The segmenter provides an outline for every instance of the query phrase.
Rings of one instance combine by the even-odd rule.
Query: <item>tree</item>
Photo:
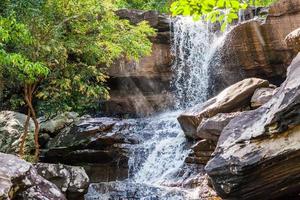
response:
[[[268,5],[275,0],[177,0],[171,4],[171,11],[174,16],[178,15],[191,16],[196,20],[203,19],[212,23],[219,22],[221,25],[221,30],[224,31],[228,24],[232,23],[234,19],[238,19],[238,11],[246,9],[249,5],[260,6],[264,6]]]
[[[121,20],[114,14],[115,8],[110,0],[31,0],[5,0],[0,3],[2,17],[8,22],[13,21],[24,28],[24,31],[8,32],[6,37],[10,37],[14,34],[24,34],[24,38],[30,38],[25,42],[11,40],[14,44],[5,46],[5,52],[11,52],[9,57],[3,52],[3,57],[7,58],[5,62],[0,63],[0,66],[19,70],[4,70],[4,77],[11,77],[6,78],[6,82],[11,82],[13,76],[17,75],[19,82],[14,82],[13,84],[24,89],[24,99],[29,109],[28,116],[36,117],[34,106],[36,106],[38,112],[44,115],[71,110],[83,112],[87,109],[97,105],[100,98],[106,99],[110,97],[105,82],[108,77],[106,73],[108,67],[118,58],[138,60],[142,56],[150,54],[152,44],[148,38],[156,33],[147,23],[143,22],[136,26],[132,25],[126,20]],[[34,119],[36,126],[35,135],[38,135],[38,124]],[[28,129],[26,120],[24,138]],[[38,143],[35,157],[38,158]],[[24,77],[19,77],[21,73],[25,73]],[[33,98],[37,99],[33,105]],[[13,14],[14,19],[10,18]],[[0,30],[4,27],[0,26]]]
[[[133,9],[150,10],[154,10],[158,11],[162,13],[168,13],[171,0],[116,0],[116,3],[119,8],[129,8]]]
[[[32,62],[25,56],[20,53],[9,52],[17,49],[21,46],[25,47],[32,44],[32,38],[28,30],[24,24],[17,23],[15,19],[11,17],[7,18],[0,17],[0,66],[3,70],[5,68],[10,79],[19,83],[24,91],[24,99],[26,103],[27,109],[27,116],[24,127],[24,132],[21,137],[20,152],[20,156],[23,157],[24,153],[24,147],[26,138],[28,133],[29,125],[30,118],[32,117],[35,125],[34,135],[35,151],[35,159],[37,159],[39,154],[38,134],[39,132],[39,124],[37,120],[36,113],[32,103],[33,96],[39,81],[48,75],[49,70],[43,63],[39,62]]]

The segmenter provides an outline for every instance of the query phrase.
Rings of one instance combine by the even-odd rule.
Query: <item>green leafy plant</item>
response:
[[[30,116],[33,120],[35,125],[34,135],[35,147],[36,148],[35,155],[36,160],[39,154],[38,136],[39,128],[39,124],[37,120],[36,113],[32,103],[33,96],[36,88],[40,80],[48,75],[49,69],[41,62],[31,60],[21,53],[21,51],[16,53],[12,50],[13,45],[15,50],[18,49],[18,46],[23,46],[23,47],[31,45],[33,41],[29,31],[25,25],[17,22],[13,17],[6,18],[0,17],[0,64],[1,68],[6,70],[6,74],[8,75],[11,80],[18,82],[23,89],[24,93],[24,99],[26,103],[28,109],[27,114],[27,118],[24,127],[24,133],[22,136],[20,147],[20,156],[22,157],[24,153],[24,147],[26,139],[28,132]]]
[[[172,3],[170,10],[171,10],[173,16],[179,15],[188,16],[192,16],[196,20],[203,19],[212,23],[219,22],[221,25],[221,30],[223,31],[226,29],[227,25],[231,23],[238,18],[238,11],[246,9],[249,5],[260,6],[265,6],[275,1],[273,0],[249,0],[251,1],[243,0],[177,0]]]
[[[169,11],[169,7],[171,0],[117,0],[115,4],[119,7],[117,8],[128,8],[132,9],[149,10],[153,10],[158,11],[162,13],[168,13]]]
[[[23,155],[24,142],[28,132],[29,117],[32,117],[35,124],[35,144],[36,148],[35,159],[38,159],[39,150],[38,139],[39,125],[36,119],[37,117],[36,110],[43,115],[71,110],[82,112],[89,108],[96,106],[99,99],[109,99],[109,90],[105,84],[108,77],[107,72],[108,67],[113,64],[115,60],[120,59],[137,60],[141,57],[150,54],[152,45],[148,37],[155,35],[155,31],[146,22],[142,22],[136,26],[132,25],[126,20],[120,20],[115,14],[115,7],[110,0],[8,0],[0,1],[1,12],[0,31],[0,66],[3,70],[4,83],[8,85],[13,84],[15,88],[20,88],[24,91],[22,96],[28,109],[28,119],[25,124],[25,129],[22,139],[19,155]],[[14,100],[15,103],[22,102],[18,100]]]

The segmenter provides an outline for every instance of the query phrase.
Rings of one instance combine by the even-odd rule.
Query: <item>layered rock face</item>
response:
[[[271,94],[276,90],[268,81],[256,78],[250,78],[239,82],[227,88],[215,97],[202,104],[197,105],[187,110],[178,117],[178,120],[186,136],[197,141],[191,148],[191,152],[184,162],[205,165],[210,160],[219,140],[222,131],[231,121],[245,111],[252,109],[253,104],[258,107],[266,103],[271,98],[267,91],[271,92]]]
[[[226,199],[295,199],[299,199],[300,187],[300,92],[300,54],[293,61],[288,70],[287,79],[271,99],[270,101],[256,110],[244,112],[232,120],[225,128],[221,134],[214,156],[207,164],[206,169],[212,181],[214,187],[220,196]]]
[[[278,85],[283,82],[286,74],[286,69],[296,54],[294,50],[285,44],[284,40],[287,34],[299,27],[300,21],[300,0],[280,0],[271,6],[266,19],[264,20],[257,19],[243,22],[232,29],[228,34],[223,48],[218,53],[220,62],[212,63],[219,66],[213,68],[214,79],[212,84],[214,84],[215,93],[232,84],[246,77],[257,77],[269,80],[272,83]]]
[[[108,101],[103,103],[104,112],[111,114],[126,114],[142,116],[151,114],[156,111],[159,111],[166,108],[172,104],[172,97],[170,93],[170,82],[172,75],[170,66],[172,61],[170,50],[170,21],[169,17],[165,15],[161,15],[157,12],[153,11],[149,11],[129,10],[126,9],[117,11],[120,18],[129,20],[131,23],[136,24],[144,20],[148,21],[151,26],[157,30],[157,36],[150,39],[153,43],[152,51],[151,55],[143,58],[138,63],[133,61],[121,60],[117,61],[109,70],[110,79],[107,85],[111,88],[110,93],[111,99]]]
[[[137,143],[138,139],[133,134],[133,129],[135,124],[135,120],[123,120],[111,118],[94,118],[86,117],[88,118],[83,118],[66,127],[61,131],[52,139],[48,143],[42,160],[47,162],[56,163],[58,162],[66,164],[79,165],[84,165],[85,168],[92,182],[96,181],[98,182],[105,181],[120,180],[128,177],[128,148],[132,145]]]
[[[66,200],[65,196],[61,192],[54,184],[41,177],[36,170],[31,164],[24,161],[12,155],[0,153],[0,200],[18,199],[45,200],[45,199],[52,200]]]

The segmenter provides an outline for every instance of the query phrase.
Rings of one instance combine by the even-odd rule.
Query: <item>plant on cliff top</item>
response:
[[[0,26],[1,54],[1,61],[0,66],[4,69],[5,85],[13,85],[24,90],[23,94],[28,111],[27,115],[36,118],[34,105],[38,105],[39,112],[45,114],[60,112],[68,110],[83,111],[88,107],[95,106],[100,98],[107,99],[109,95],[105,82],[107,78],[106,69],[118,58],[137,60],[141,57],[150,53],[152,44],[147,37],[154,35],[154,31],[147,23],[143,22],[136,26],[131,25],[128,21],[119,19],[114,13],[114,7],[110,0],[101,1],[97,0],[6,0],[0,2],[0,15],[3,22]],[[36,126],[36,160],[38,156],[38,122],[34,119]],[[38,99],[33,103],[34,96]],[[28,129],[26,121],[25,128]],[[23,136],[26,137],[26,130]]]
[[[221,24],[221,30],[224,31],[228,24],[232,23],[234,20],[238,19],[238,14],[240,10],[246,9],[249,5],[260,6],[266,6],[274,2],[276,0],[177,0],[172,3],[170,10],[174,16],[178,15],[191,16],[196,20],[198,20],[202,18],[206,21],[213,23],[218,22]]]

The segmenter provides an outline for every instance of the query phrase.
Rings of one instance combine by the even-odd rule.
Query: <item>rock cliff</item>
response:
[[[225,128],[221,134],[213,157],[207,164],[206,169],[212,181],[214,187],[220,196],[226,199],[274,199],[278,198],[295,199],[299,198],[300,186],[300,119],[299,115],[300,111],[300,54],[293,61],[288,71],[286,80],[268,103],[255,110],[242,113],[231,121]]]
[[[213,64],[218,66],[212,67],[214,76],[213,79],[214,93],[216,93],[228,86],[244,78],[251,77],[256,77],[266,79],[274,84],[279,85],[284,81],[286,74],[286,70],[292,60],[296,54],[293,48],[287,46],[284,40],[287,34],[299,27],[300,21],[300,0],[279,0],[278,2],[270,6],[266,19],[258,18],[249,20],[235,26],[228,34],[223,48],[219,52],[219,62],[213,63]]]
[[[172,99],[170,92],[170,82],[172,77],[171,68],[170,37],[170,17],[166,15],[162,15],[155,11],[144,11],[123,9],[116,12],[120,18],[129,20],[131,23],[136,24],[144,20],[149,22],[150,25],[157,30],[157,36],[150,39],[153,43],[152,51],[151,55],[143,58],[138,63],[133,61],[121,60],[117,61],[109,70],[110,79],[107,83],[111,90],[110,91],[111,99],[103,103],[103,108],[105,113],[114,114],[125,114],[143,116],[148,115],[166,108],[171,105]]]

